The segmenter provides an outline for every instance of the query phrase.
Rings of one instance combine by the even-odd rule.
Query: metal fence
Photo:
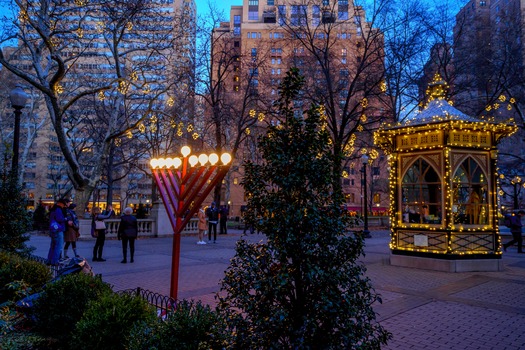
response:
[[[177,301],[170,297],[138,287],[134,289],[128,289],[117,292],[117,293],[130,295],[140,297],[151,305],[156,307],[158,316],[164,319],[168,313],[174,311],[176,308]]]
[[[59,271],[61,267],[59,264],[59,266],[47,265],[47,259],[42,257],[30,254],[28,257],[28,260],[34,261],[42,264],[47,266],[50,270],[52,274],[52,277],[55,278],[58,276]]]

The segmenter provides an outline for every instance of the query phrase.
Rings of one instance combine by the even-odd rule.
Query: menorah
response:
[[[231,158],[230,154],[224,152],[220,157],[222,165],[218,165],[219,157],[216,153],[195,155],[190,156],[191,150],[187,145],[181,148],[182,158],[163,158],[151,159],[150,163],[154,177],[174,232],[172,259],[170,296],[176,300],[178,293],[178,283],[180,252],[180,239],[182,231],[214,187],[221,182],[228,171]]]

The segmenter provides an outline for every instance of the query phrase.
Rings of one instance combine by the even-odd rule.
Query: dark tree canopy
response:
[[[261,164],[247,163],[244,184],[248,197],[247,221],[253,223],[267,238],[266,243],[251,244],[242,239],[238,242],[236,253],[223,281],[219,309],[227,314],[230,327],[235,330],[236,339],[235,348],[266,349],[327,349],[378,348],[388,340],[389,334],[376,322],[372,304],[380,299],[371,286],[369,279],[364,277],[365,267],[356,260],[363,252],[363,242],[361,238],[350,235],[345,230],[348,218],[341,212],[342,194],[333,190],[333,168],[336,161],[330,150],[329,139],[324,112],[317,106],[313,106],[304,114],[294,106],[303,85],[303,79],[296,69],[292,69],[283,81],[280,91],[280,98],[275,105],[276,119],[265,136],[258,141],[264,159]]]

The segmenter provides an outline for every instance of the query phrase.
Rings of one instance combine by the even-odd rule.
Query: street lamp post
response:
[[[367,186],[367,175],[366,171],[369,158],[365,153],[361,157],[361,161],[363,165],[363,175],[364,197],[363,195],[364,201],[364,224],[363,237],[366,238],[371,238],[370,232],[368,228],[368,219]]]
[[[171,225],[174,231],[171,274],[170,297],[177,300],[178,292],[178,281],[180,254],[180,237],[182,231],[192,217],[200,208],[201,204],[215,186],[222,181],[228,170],[231,157],[228,153],[223,153],[220,158],[223,166],[218,166],[219,156],[214,153],[208,155],[204,154],[190,156],[191,150],[187,145],[181,148],[182,158],[167,158],[151,159],[150,163],[156,184],[158,188],[168,215]]]
[[[10,93],[9,97],[11,104],[14,109],[15,120],[13,140],[13,152],[12,165],[11,169],[14,176],[18,177],[19,146],[20,130],[20,121],[22,112],[20,111],[24,108],[28,98],[28,96],[20,85],[17,85]]]

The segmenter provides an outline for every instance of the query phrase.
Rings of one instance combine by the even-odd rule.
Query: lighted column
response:
[[[181,148],[182,158],[167,158],[151,159],[150,163],[153,174],[174,232],[172,259],[170,297],[177,299],[178,293],[178,281],[180,254],[180,234],[191,218],[199,209],[202,203],[214,187],[221,182],[228,170],[231,157],[228,153],[223,153],[220,158],[222,165],[218,165],[219,157],[216,153],[210,154],[190,155],[191,150],[187,145]]]

